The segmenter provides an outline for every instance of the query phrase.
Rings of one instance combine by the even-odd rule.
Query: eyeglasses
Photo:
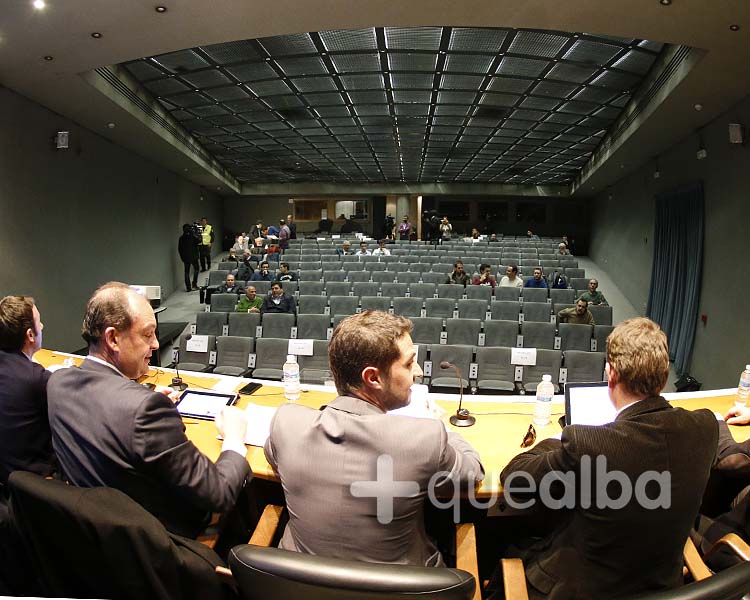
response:
[[[530,424],[528,429],[523,439],[520,448],[526,448],[532,445],[536,440],[537,435],[533,424]]]

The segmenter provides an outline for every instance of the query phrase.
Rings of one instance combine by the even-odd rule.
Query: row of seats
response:
[[[605,353],[570,350],[565,351],[537,349],[535,366],[519,366],[511,363],[512,348],[508,347],[494,347],[465,345],[417,344],[417,360],[424,373],[423,381],[433,389],[454,389],[460,386],[453,369],[443,370],[438,365],[447,360],[458,368],[463,387],[473,392],[482,391],[496,393],[532,392],[544,374],[550,374],[558,392],[565,383],[603,381]],[[187,350],[188,336],[182,336],[178,351],[175,355],[175,363],[182,371],[196,371],[280,381],[283,375],[283,367],[288,351],[289,339],[208,336],[206,351],[196,352]],[[330,378],[327,340],[314,340],[312,356],[298,356],[301,380],[307,383],[321,383]]]
[[[334,295],[324,291],[330,283],[345,282],[351,284],[359,283],[391,284],[397,283],[405,285],[419,283],[434,285],[444,284],[448,277],[448,273],[429,271],[425,273],[419,273],[415,271],[363,271],[359,270],[351,271],[301,271],[299,275],[299,284],[319,283],[321,292],[301,292],[305,293],[325,293]],[[230,272],[225,270],[210,271],[207,287],[214,288],[222,284]],[[584,292],[588,287],[588,277],[573,277],[568,279],[568,288]],[[245,283],[255,286],[258,291],[258,283],[264,283],[251,280]],[[495,296],[503,289],[519,289],[495,287]],[[528,279],[530,275],[519,275],[522,281]],[[501,278],[506,273],[498,272],[495,279]],[[547,295],[547,288],[539,288]],[[467,286],[467,288],[483,286]]]
[[[462,344],[476,346],[499,346],[588,351],[604,351],[607,337],[612,330],[612,325],[586,325],[529,321],[520,322],[512,320],[482,320],[474,318],[448,318],[429,316],[416,316],[410,318],[413,324],[412,338],[416,344]],[[193,334],[220,337],[225,336],[259,338],[304,339],[330,340],[334,326],[350,314],[342,313],[335,315],[302,313],[298,315],[271,313],[263,315],[256,313],[211,313],[197,313]]]
[[[299,294],[297,302],[297,313],[302,314],[350,315],[366,310],[380,310],[407,317],[471,318],[481,320],[510,320],[518,323],[527,322],[540,322],[555,323],[557,314],[561,309],[573,307],[573,303],[561,302],[502,300],[490,300],[486,298],[474,298],[421,296],[388,296],[366,295],[362,296],[348,295],[334,296]],[[210,302],[210,312],[226,313],[235,311],[238,296],[234,294],[212,294]],[[592,313],[595,324],[612,325],[612,307],[602,305],[592,305],[588,308]]]

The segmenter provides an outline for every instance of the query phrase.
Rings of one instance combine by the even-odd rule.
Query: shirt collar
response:
[[[109,367],[123,377],[127,378],[119,369],[110,363],[98,357],[88,354],[87,359]]]

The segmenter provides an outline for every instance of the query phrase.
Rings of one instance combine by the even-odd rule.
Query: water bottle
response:
[[[283,373],[284,391],[286,399],[290,402],[294,402],[298,400],[300,396],[300,373],[296,355],[288,355],[286,361],[283,366]]]
[[[554,394],[554,386],[551,381],[551,375],[544,374],[542,380],[537,387],[533,418],[534,425],[542,426],[549,424],[552,408],[552,398]]]
[[[735,401],[736,407],[746,407],[750,393],[750,364],[748,364],[743,372],[741,373],[736,397]]]

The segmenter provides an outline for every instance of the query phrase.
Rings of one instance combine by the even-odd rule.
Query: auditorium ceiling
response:
[[[44,10],[34,9],[30,0],[4,2],[0,33],[0,84],[194,182],[228,195],[263,193],[351,193],[358,190],[376,193],[504,193],[555,196],[594,194],[688,137],[700,138],[700,129],[749,93],[745,67],[750,59],[750,4],[744,0],[611,0],[570,0],[562,4],[543,0],[409,1],[277,0],[273,3],[138,0],[111,3],[86,0],[47,0]]]

